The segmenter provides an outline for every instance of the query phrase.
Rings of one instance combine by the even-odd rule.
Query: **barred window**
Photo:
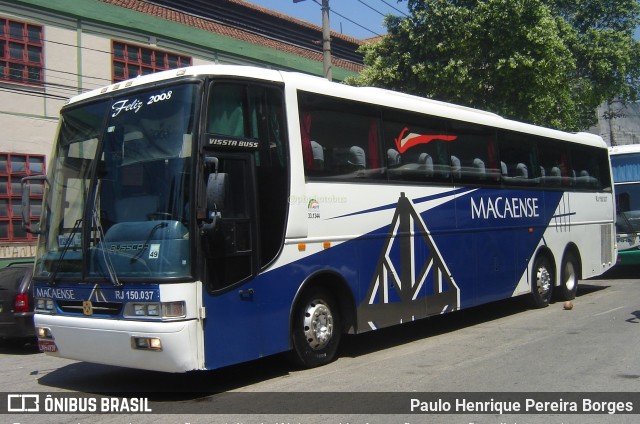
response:
[[[183,67],[191,65],[192,61],[191,57],[176,54],[155,49],[120,42],[112,41],[113,57],[113,82],[122,81],[142,75],[150,74],[155,72]]]
[[[22,202],[21,179],[26,176],[41,175],[45,173],[45,155],[7,153],[0,152],[0,241],[32,241],[37,237],[25,231],[22,225]],[[41,211],[44,185],[37,185],[32,183],[30,191],[31,214],[30,219],[33,226],[38,222]]]
[[[42,26],[1,18],[0,19],[0,80],[6,81],[23,83],[35,85],[41,85],[43,81],[43,47]]]

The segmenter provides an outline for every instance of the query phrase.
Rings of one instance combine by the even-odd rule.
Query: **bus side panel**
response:
[[[462,285],[461,280],[470,278],[474,272],[477,279],[477,295],[473,300],[463,296],[462,307],[477,305],[513,296],[521,275],[526,275],[527,267],[551,220],[562,196],[562,192],[546,192],[538,190],[519,190],[479,189],[457,197],[456,201],[457,205],[458,232],[455,237],[436,238],[445,258],[454,258],[458,255],[459,247],[463,243],[472,246],[473,251],[468,252],[469,258],[458,258],[452,268],[453,276]],[[472,258],[476,258],[477,268],[470,267]]]
[[[203,303],[206,309],[206,317],[204,324],[205,368],[211,369],[255,359],[261,356],[261,327],[260,306],[254,296],[244,296],[241,290],[245,292],[254,286],[255,280],[252,284],[229,290],[221,294],[204,294]]]
[[[554,203],[556,208],[551,215],[543,236],[539,242],[536,251],[543,247],[550,251],[556,266],[556,283],[560,282],[561,266],[563,257],[568,247],[577,248],[578,258],[582,266],[581,275],[583,279],[602,274],[615,263],[615,251],[613,239],[613,196],[609,193],[599,193],[545,192],[545,197],[548,211]],[[530,292],[530,273],[526,272],[519,276],[520,282],[513,295]],[[534,257],[528,257],[530,267]],[[563,196],[556,200],[559,193]],[[594,198],[599,199],[594,204]]]
[[[358,331],[366,331],[425,316],[417,312],[424,306],[426,315],[438,314],[510,297],[516,288],[519,276],[525,274],[529,263],[556,209],[562,193],[522,190],[501,190],[464,189],[455,191],[455,202],[451,198],[433,205],[433,196],[424,196],[406,200],[400,196],[390,225],[377,231],[388,235],[382,247],[372,246],[363,239],[360,249],[362,259],[359,264],[361,278],[358,313]],[[421,245],[423,249],[406,250],[403,254],[397,246],[402,244],[397,216],[408,215],[413,224],[412,231],[414,242]],[[410,270],[403,266],[403,257],[409,256]],[[403,277],[403,272],[412,274],[408,280]],[[409,296],[402,294],[407,288],[411,291]]]
[[[508,192],[493,190],[450,190],[430,196],[411,196],[395,188],[398,192],[397,203],[363,209],[341,214],[327,203],[311,206],[318,215],[310,215],[317,230],[326,224],[326,237],[315,237],[304,240],[304,248],[294,241],[287,245],[273,268],[251,281],[220,295],[206,296],[207,318],[205,334],[207,368],[214,368],[268,355],[289,349],[289,328],[292,305],[299,288],[309,277],[321,272],[330,272],[341,276],[356,299],[359,332],[375,329],[512,296],[517,283],[517,277],[526,271],[527,261],[513,265],[516,249],[526,258],[532,255],[555,209],[561,192],[542,202],[542,192]],[[538,199],[528,212],[532,217],[515,216],[520,212],[505,212],[503,203],[508,197],[513,204],[520,199]],[[371,188],[371,195],[358,198],[374,199],[373,193],[380,187],[359,187],[361,194]],[[521,247],[514,248],[514,240],[519,233],[526,235]],[[329,242],[332,247],[324,248],[324,242]],[[471,199],[475,199],[475,213],[473,208]]]
[[[358,242],[352,241],[326,250],[321,243],[305,243],[305,249],[301,253],[297,243],[286,244],[277,263],[270,269],[249,282],[234,287],[222,293],[206,294],[204,301],[207,313],[205,324],[205,365],[207,369],[213,369],[254,359],[285,351],[290,349],[289,328],[293,302],[300,288],[309,277],[319,272],[330,272],[341,275],[349,285],[353,293],[357,292],[358,268],[356,259]]]

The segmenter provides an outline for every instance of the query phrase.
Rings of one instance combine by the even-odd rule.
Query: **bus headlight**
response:
[[[132,303],[125,304],[124,317],[129,318],[145,318],[168,319],[186,318],[186,305],[184,301],[176,301],[174,302],[167,302],[157,303],[159,302],[147,303],[138,302]]]
[[[148,305],[147,306],[147,315],[150,316],[160,316],[160,305],[156,304],[150,304]]]

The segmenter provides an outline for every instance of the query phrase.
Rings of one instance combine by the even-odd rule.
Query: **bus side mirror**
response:
[[[217,157],[205,157],[205,165],[210,171],[207,182],[206,191],[206,201],[207,215],[206,222],[201,225],[204,232],[210,232],[216,229],[218,219],[221,217],[221,213],[225,210],[227,196],[229,189],[228,174],[224,173],[218,172],[218,164],[219,162]]]
[[[42,175],[37,176],[33,176],[25,177],[21,179],[21,187],[22,197],[21,201],[22,211],[22,225],[25,230],[26,231],[33,234],[40,234],[39,228],[32,228],[31,223],[31,207],[30,203],[31,183],[32,182],[44,183],[47,182],[46,176]]]
[[[209,214],[218,213],[225,209],[225,200],[229,189],[228,178],[228,174],[215,172],[217,173],[209,174],[207,185],[207,208]]]

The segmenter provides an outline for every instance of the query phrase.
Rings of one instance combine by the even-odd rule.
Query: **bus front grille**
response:
[[[62,301],[58,300],[58,306],[62,312],[70,314],[87,315],[100,315],[115,316],[119,315],[122,309],[122,304],[114,302],[91,302],[90,307],[82,301]]]

